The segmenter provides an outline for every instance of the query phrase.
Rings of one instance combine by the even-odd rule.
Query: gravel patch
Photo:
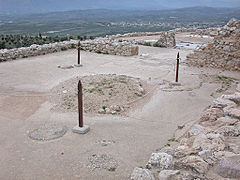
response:
[[[91,170],[100,169],[104,169],[110,171],[115,171],[118,165],[117,161],[112,157],[110,155],[104,154],[98,155],[94,154],[88,158],[89,162],[90,162],[88,166]]]

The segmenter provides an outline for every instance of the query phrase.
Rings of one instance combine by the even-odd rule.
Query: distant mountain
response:
[[[19,21],[42,22],[52,22],[59,21],[59,22],[63,21],[79,19],[86,21],[97,20],[99,21],[104,20],[104,21],[109,20],[127,20],[130,16],[133,21],[135,21],[139,19],[147,21],[161,18],[165,19],[171,17],[178,17],[178,19],[192,19],[196,20],[207,18],[208,21],[213,21],[223,19],[228,19],[232,17],[239,18],[240,14],[240,8],[222,8],[202,7],[194,7],[174,9],[160,10],[118,10],[98,9],[78,10],[66,11],[62,11],[43,13],[38,13],[18,15],[17,16],[13,14],[8,15],[0,14],[0,20],[7,21]]]
[[[114,0],[87,0],[89,1],[83,0],[0,0],[0,14],[7,13],[22,14],[37,13],[41,13],[59,11],[79,10],[90,9],[110,9],[117,10],[115,9],[134,10],[155,10],[170,9],[187,7],[198,6],[221,7],[240,7],[240,0],[180,0],[122,0],[118,1]]]

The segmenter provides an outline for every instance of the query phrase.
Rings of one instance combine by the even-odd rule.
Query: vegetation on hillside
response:
[[[8,34],[0,35],[0,49],[10,49],[24,47],[28,47],[32,45],[32,44],[36,44],[40,45],[52,43],[56,42],[60,42],[72,39],[85,40],[88,38],[93,39],[93,37],[82,36],[57,36],[59,35],[53,36],[42,36],[40,32],[39,35],[21,35],[17,34],[17,35]]]
[[[42,14],[22,15],[17,16],[11,15],[0,15],[0,48],[10,48],[30,46],[32,44],[42,44],[61,41],[70,39],[70,38],[83,40],[87,38],[116,34],[121,34],[133,32],[149,32],[166,31],[172,29],[183,27],[190,28],[205,28],[223,26],[233,17],[240,18],[240,8],[218,8],[196,7],[194,8],[186,8],[173,10],[151,11],[104,10],[81,10],[62,12],[55,12]],[[36,35],[41,32],[42,36]]]

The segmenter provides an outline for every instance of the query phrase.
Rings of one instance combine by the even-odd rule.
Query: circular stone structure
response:
[[[29,138],[34,139],[32,140],[45,141],[56,139],[61,137],[67,132],[67,128],[65,126],[57,125],[44,125],[39,128],[34,130],[29,133]]]
[[[50,98],[50,102],[54,105],[51,110],[63,112],[78,112],[78,100],[77,96],[78,88],[77,90],[79,80],[81,80],[83,89],[82,90],[83,94],[83,98],[84,112],[91,114],[121,114],[129,108],[129,104],[144,96],[149,90],[151,86],[147,84],[147,82],[140,79],[124,75],[108,74],[99,74],[95,75],[92,75],[80,77],[76,77],[68,80],[58,85],[51,90],[52,94]]]

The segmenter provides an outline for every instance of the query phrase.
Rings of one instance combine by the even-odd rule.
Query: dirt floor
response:
[[[125,57],[82,52],[82,67],[76,67],[69,69],[62,69],[57,66],[67,66],[75,64],[77,60],[77,51],[73,50],[1,63],[0,64],[0,144],[0,179],[37,179],[41,180],[66,179],[92,179],[112,179],[121,180],[128,179],[134,167],[145,166],[152,152],[166,145],[173,136],[178,128],[198,120],[201,113],[214,99],[223,93],[230,93],[240,80],[240,73],[232,72],[210,69],[185,66],[186,55],[193,51],[185,48],[171,49],[140,46],[139,56]],[[64,86],[62,93],[75,88],[74,78],[81,77],[88,77],[99,74],[111,74],[122,75],[136,79],[140,82],[146,82],[151,89],[140,99],[130,104],[131,109],[126,114],[98,114],[84,113],[84,123],[90,126],[90,131],[84,135],[75,134],[71,130],[78,122],[78,113],[74,111],[53,111],[55,104],[50,100],[57,87],[65,83],[73,82],[69,88]],[[37,141],[29,138],[29,133],[38,128],[52,124],[61,125],[68,129],[65,135],[58,139],[47,141]],[[176,58],[177,52],[180,52],[181,61],[179,79],[181,86],[174,86]],[[148,54],[143,56],[140,54]]]

